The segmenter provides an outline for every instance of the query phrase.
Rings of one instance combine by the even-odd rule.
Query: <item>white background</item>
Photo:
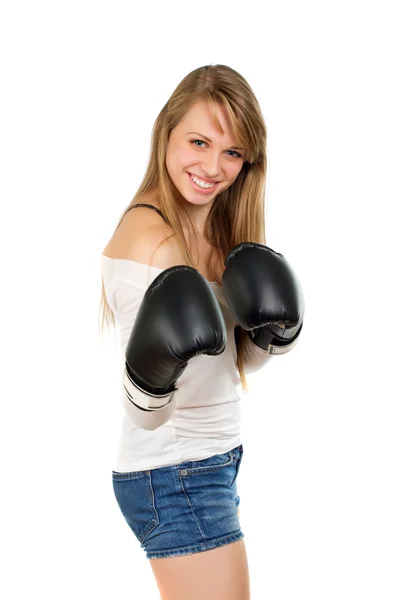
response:
[[[3,2],[0,15],[1,95],[1,256],[2,360],[0,433],[1,447],[1,494],[2,596],[8,600],[36,597],[43,599],[160,598],[146,557],[124,520],[113,495],[111,474],[120,424],[121,361],[112,334],[102,340],[98,332],[101,253],[141,181],[149,156],[151,128],[157,115],[183,76],[201,65],[222,63],[230,66],[246,77],[260,103],[268,130],[267,244],[287,258],[302,282],[306,303],[305,327],[297,347],[287,355],[275,357],[263,371],[249,377],[250,395],[243,400],[243,435],[244,457],[238,482],[241,505],[240,517],[249,560],[252,600],[400,599],[399,385],[398,266],[399,146],[398,25],[393,2],[267,2],[193,3],[80,2]]]

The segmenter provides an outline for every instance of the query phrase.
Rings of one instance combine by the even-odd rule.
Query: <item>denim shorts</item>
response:
[[[244,535],[241,530],[238,515],[239,497],[237,493],[237,478],[243,454],[243,446],[240,445],[230,451],[201,460],[184,462],[177,465],[142,471],[123,473],[112,471],[112,479],[115,496],[122,514],[146,553],[148,559],[178,556],[200,552],[219,547],[243,539]]]

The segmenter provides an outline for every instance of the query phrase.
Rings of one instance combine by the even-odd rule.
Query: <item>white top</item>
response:
[[[120,472],[140,471],[178,464],[190,460],[201,460],[230,450],[241,444],[240,424],[241,410],[241,398],[238,392],[240,380],[236,364],[236,346],[234,336],[235,321],[218,283],[210,282],[211,287],[219,303],[225,322],[227,334],[227,346],[219,356],[198,355],[191,359],[182,375],[176,382],[177,391],[168,407],[147,413],[136,408],[137,413],[132,412],[132,403],[127,402],[124,386],[121,381],[121,393],[124,409],[122,426],[116,458],[113,470]],[[101,268],[107,301],[114,314],[123,362],[123,375],[125,371],[125,351],[140,304],[149,285],[164,269],[126,259],[109,258],[102,253]],[[266,351],[252,344],[251,356],[246,356],[246,374],[253,372],[265,364],[271,357]]]

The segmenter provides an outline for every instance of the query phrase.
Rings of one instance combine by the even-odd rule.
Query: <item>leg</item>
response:
[[[247,558],[244,540],[241,540],[210,550],[188,555],[149,560],[156,579],[162,600],[250,600],[250,585]]]

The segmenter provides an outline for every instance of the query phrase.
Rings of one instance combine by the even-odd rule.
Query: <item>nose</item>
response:
[[[202,165],[202,171],[204,176],[211,179],[217,179],[221,177],[220,160],[219,154],[216,152],[214,153],[210,152],[208,156],[203,160]]]

